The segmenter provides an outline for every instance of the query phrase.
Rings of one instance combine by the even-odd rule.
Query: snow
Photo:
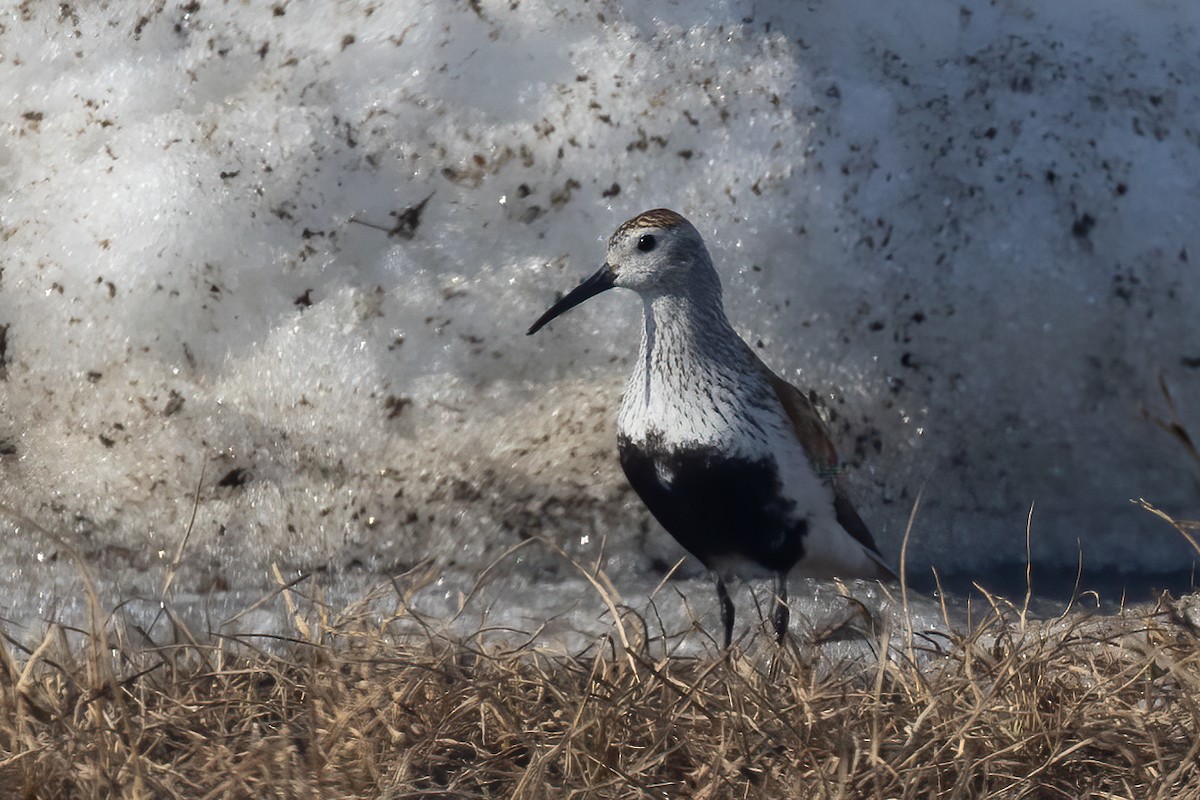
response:
[[[927,3],[877,4],[538,2],[192,3],[22,4],[0,10],[0,342],[0,502],[10,511],[0,549],[0,596],[17,619],[75,603],[77,551],[114,597],[153,595],[190,524],[176,591],[200,597],[270,590],[275,576],[320,572],[342,587],[368,586],[419,564],[471,576],[527,537],[544,537],[629,585],[652,584],[681,555],[626,488],[616,463],[613,420],[636,341],[637,302],[617,292],[594,299],[531,340],[522,331],[554,298],[596,267],[609,232],[626,217],[659,205],[684,212],[706,237],[724,281],[729,318],[777,371],[826,400],[860,511],[894,562],[914,498],[923,497],[908,549],[909,571],[984,580],[1025,557],[1026,520],[1033,506],[1031,549],[1039,568],[1134,573],[1187,571],[1193,552],[1162,522],[1129,502],[1142,496],[1177,516],[1197,516],[1198,476],[1184,449],[1149,419],[1167,415],[1160,374],[1193,432],[1200,429],[1200,330],[1197,325],[1200,194],[1198,7],[1188,2]],[[540,544],[504,562],[531,584],[577,597],[573,567]]]

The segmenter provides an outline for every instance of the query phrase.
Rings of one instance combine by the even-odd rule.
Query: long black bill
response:
[[[558,301],[539,317],[527,331],[527,335],[532,335],[553,319],[590,298],[609,289],[614,287],[615,276],[607,262],[595,273]]]

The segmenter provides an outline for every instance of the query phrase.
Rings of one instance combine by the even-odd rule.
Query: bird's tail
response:
[[[872,548],[864,547],[864,549],[874,565],[877,567],[877,574],[869,577],[876,580],[887,581],[899,581],[899,575],[885,560],[882,555]]]

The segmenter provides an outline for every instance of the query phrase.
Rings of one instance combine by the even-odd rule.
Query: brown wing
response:
[[[838,465],[837,453],[824,423],[810,400],[798,389],[775,374],[764,365],[772,386],[791,422],[798,438],[803,446],[819,475],[824,478],[832,478],[836,473]]]
[[[811,401],[798,389],[774,373],[764,365],[772,386],[791,422],[798,438],[808,454],[818,475],[830,482],[834,492],[834,508],[838,523],[859,542],[878,555],[879,550],[869,530],[853,506],[837,478],[838,466],[837,454],[827,429]]]

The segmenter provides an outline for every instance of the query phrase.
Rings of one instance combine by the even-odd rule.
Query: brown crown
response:
[[[687,222],[685,218],[670,209],[660,208],[646,211],[622,223],[615,231],[610,239],[610,245],[626,234],[637,229],[652,228],[668,229]]]

